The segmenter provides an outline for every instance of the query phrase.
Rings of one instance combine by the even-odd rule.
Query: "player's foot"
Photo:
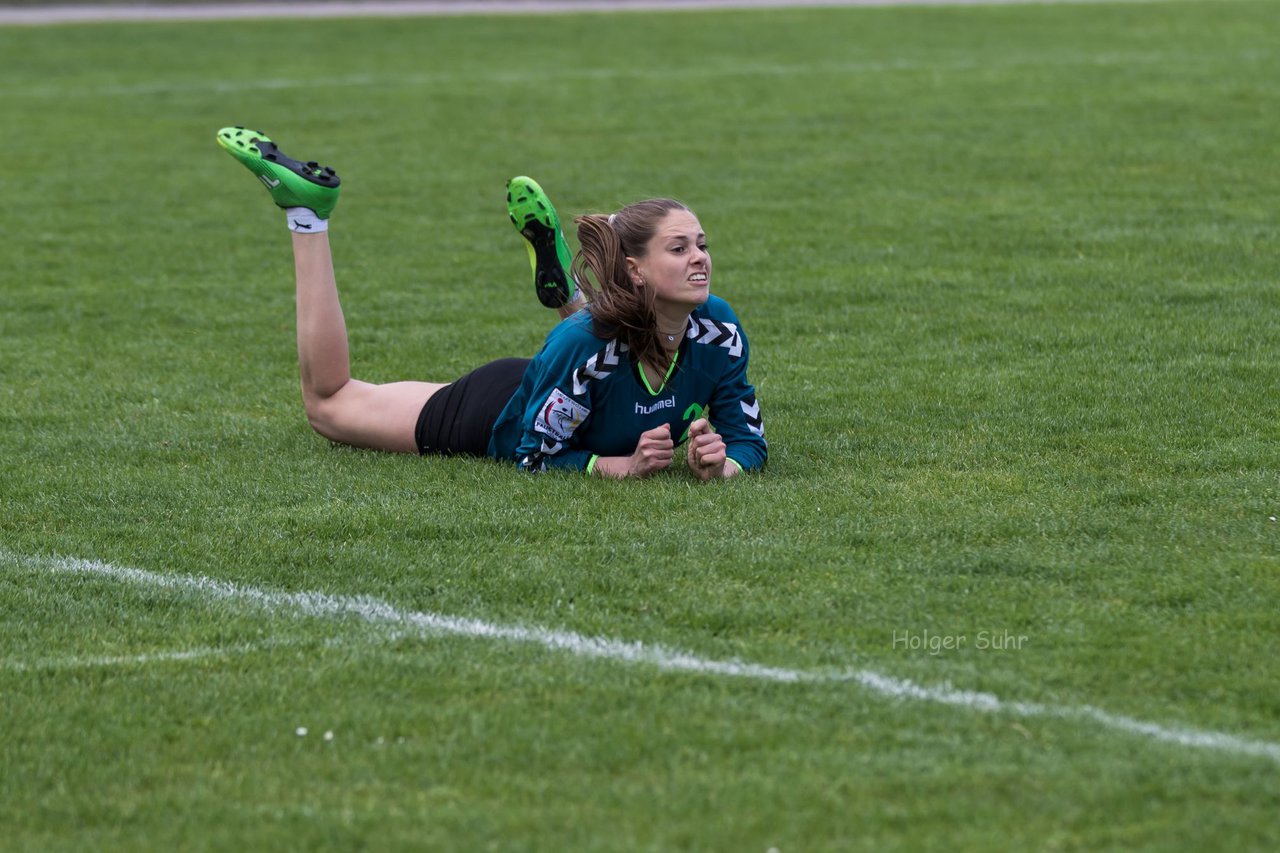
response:
[[[556,211],[539,185],[531,178],[521,176],[510,179],[507,189],[508,212],[511,220],[526,241],[538,298],[543,305],[550,308],[558,308],[567,304],[575,297],[576,290],[571,273],[572,255],[565,240]]]
[[[223,128],[216,134],[218,143],[259,178],[269,191],[274,202],[281,208],[302,207],[312,209],[319,219],[327,219],[336,205],[340,192],[340,179],[332,168],[324,167],[313,161],[304,163],[287,157],[265,134],[238,126]]]

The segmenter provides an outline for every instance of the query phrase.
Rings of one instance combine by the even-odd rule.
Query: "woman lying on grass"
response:
[[[328,219],[339,197],[340,181],[333,169],[287,158],[265,134],[233,126],[218,131],[217,141],[266,185],[275,203],[286,210],[295,259],[298,345],[304,406],[311,426],[328,439],[353,446],[424,454],[462,454],[514,461],[527,470],[574,469],[612,478],[646,477],[673,464],[675,448],[687,440],[687,466],[702,481],[759,469],[767,457],[762,422],[752,385],[747,381],[748,346],[729,305],[709,292],[712,265],[702,230],[694,214],[678,202],[662,199],[637,202],[614,214],[577,217],[582,252],[572,260],[552,204],[532,179],[517,176],[508,185],[508,213],[528,243],[538,298],[562,318],[535,358],[496,360],[448,384],[413,381],[373,384],[351,379],[347,336],[327,237]]]

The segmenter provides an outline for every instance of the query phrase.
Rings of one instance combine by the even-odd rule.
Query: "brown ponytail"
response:
[[[616,338],[626,344],[637,359],[659,371],[667,369],[669,360],[658,332],[654,293],[650,288],[636,285],[629,274],[626,261],[628,257],[643,258],[660,221],[674,210],[689,210],[684,204],[670,199],[653,199],[632,204],[612,216],[589,214],[575,218],[581,248],[572,265],[572,273],[588,301],[595,333],[601,337]]]

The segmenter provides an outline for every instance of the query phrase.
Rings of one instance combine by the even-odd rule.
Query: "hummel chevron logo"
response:
[[[258,176],[269,189],[274,189],[280,186],[281,181],[277,179],[271,179],[264,175],[260,175]]]
[[[587,383],[594,379],[602,379],[609,375],[618,365],[620,361],[620,355],[628,350],[628,346],[615,340],[608,343],[605,348],[595,354],[581,367],[575,370],[572,376],[575,395],[580,395],[586,392]]]
[[[763,422],[760,413],[760,406],[754,395],[752,395],[740,401],[740,405],[750,432],[763,438],[764,434]]]
[[[730,356],[734,358],[741,357],[743,348],[737,325],[732,323],[723,323],[706,318],[695,321],[701,326],[698,328],[692,322],[686,336],[697,339],[697,343],[717,345],[728,349]]]
[[[546,471],[546,456],[557,454],[566,447],[563,443],[544,438],[540,449],[534,453],[526,456],[521,461],[521,466],[527,471],[533,473],[541,473]]]

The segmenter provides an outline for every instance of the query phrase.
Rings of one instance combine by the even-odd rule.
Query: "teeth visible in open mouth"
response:
[[[691,276],[689,280],[691,281],[698,282],[706,281],[707,279],[706,274],[699,273]]]

